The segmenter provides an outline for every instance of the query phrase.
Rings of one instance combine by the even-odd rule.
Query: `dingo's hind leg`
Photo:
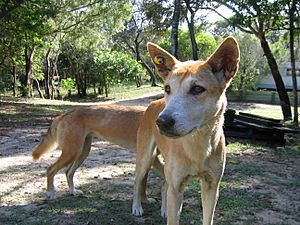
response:
[[[82,140],[71,142],[73,141],[65,141],[60,145],[62,152],[62,153],[56,162],[52,165],[48,167],[47,172],[47,195],[48,199],[53,199],[55,194],[54,179],[54,177],[59,170],[73,163],[76,159],[81,150],[83,145]],[[69,139],[71,139],[70,136]]]
[[[69,188],[69,190],[70,194],[75,195],[80,195],[84,193],[81,190],[75,189],[74,183],[73,179],[75,171],[77,170],[87,157],[89,155],[91,147],[92,140],[92,136],[87,136],[85,139],[81,153],[77,159],[72,163],[66,171],[66,176]]]

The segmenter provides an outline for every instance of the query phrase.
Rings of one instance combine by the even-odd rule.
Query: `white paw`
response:
[[[139,206],[138,204],[134,204],[132,207],[132,215],[139,217],[143,215],[144,212],[142,207],[139,203]]]
[[[153,204],[157,202],[156,199],[152,198],[148,198],[147,201],[148,204]]]
[[[54,199],[55,195],[55,191],[54,190],[52,191],[48,191],[46,194],[48,200],[50,200]]]
[[[162,205],[161,210],[161,217],[166,218],[167,218],[167,212],[166,207],[163,207]]]
[[[69,192],[70,194],[75,196],[79,195],[83,195],[83,192],[81,190],[75,189],[70,189]]]

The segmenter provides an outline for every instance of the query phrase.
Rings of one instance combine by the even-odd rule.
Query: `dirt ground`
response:
[[[0,224],[24,224],[40,224],[44,222],[35,222],[35,214],[48,208],[45,199],[45,176],[46,168],[55,161],[59,154],[59,150],[48,153],[38,162],[34,162],[31,157],[31,148],[38,143],[42,134],[46,132],[55,112],[50,115],[41,115],[33,117],[28,120],[16,122],[13,115],[23,110],[28,105],[40,106],[49,104],[60,105],[61,101],[53,101],[29,100],[25,102],[12,102],[3,97],[0,106],[0,115],[7,115],[0,119]],[[247,191],[262,194],[268,194],[269,206],[264,209],[261,205],[257,213],[240,213],[235,219],[233,224],[289,224],[293,225],[300,224],[300,192],[299,187],[300,155],[287,153],[283,148],[278,148],[270,154],[263,152],[258,152],[250,148],[244,148],[242,152],[238,150],[229,154],[227,176],[235,179],[242,174],[234,174],[235,167],[255,162],[256,168],[264,167],[263,176],[249,173],[249,168],[245,167],[246,171],[243,175],[249,175],[242,184]],[[132,186],[134,181],[134,169],[135,153],[110,143],[95,139],[92,145],[92,151],[85,163],[76,172],[74,181],[77,186],[83,186],[98,182],[102,180],[107,181],[106,186],[107,190],[111,192],[110,201],[125,198],[130,204]],[[60,172],[55,178],[55,183],[57,188],[56,201],[67,196],[67,186],[64,173]],[[51,223],[47,220],[44,224],[83,224],[72,220],[72,213],[66,217],[54,217]],[[130,100],[126,100],[116,103],[127,105],[146,105],[158,96]],[[229,108],[268,107],[264,105],[252,104],[236,104],[229,104]],[[121,182],[126,188],[122,190],[113,190],[114,182]],[[134,222],[122,224],[145,224],[144,219],[135,219]],[[225,208],[216,212],[216,217],[224,217]],[[88,187],[83,190],[91,195],[95,190]],[[71,108],[79,104],[63,102]],[[121,224],[110,219],[112,223],[106,222],[100,224]],[[149,183],[157,183],[156,179],[153,175]],[[273,179],[264,180],[266,174]],[[130,214],[130,208],[124,212]],[[88,220],[86,224],[94,224]],[[193,221],[186,224],[195,224]],[[115,177],[121,178],[115,181]]]

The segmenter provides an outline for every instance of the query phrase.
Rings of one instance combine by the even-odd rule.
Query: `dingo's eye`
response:
[[[195,86],[192,86],[189,92],[190,94],[194,95],[198,95],[202,93],[206,90],[204,87],[197,85],[193,85]]]
[[[165,85],[164,87],[164,91],[168,94],[170,94],[171,90],[171,87],[169,85]]]

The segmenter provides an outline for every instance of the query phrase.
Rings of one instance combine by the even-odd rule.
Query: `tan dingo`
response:
[[[83,162],[89,154],[93,135],[95,135],[105,140],[112,142],[129,149],[135,149],[136,145],[136,139],[138,127],[143,114],[146,108],[142,107],[110,105],[100,105],[96,106],[80,107],[70,112],[57,117],[54,119],[46,135],[41,141],[33,150],[32,155],[35,160],[39,159],[45,152],[52,150],[59,146],[62,152],[62,154],[56,162],[47,169],[47,197],[50,199],[54,198],[55,193],[54,182],[54,176],[59,170],[67,166],[66,175],[70,193],[74,195],[83,194],[80,190],[75,189],[73,181],[73,177],[76,170]],[[155,160],[154,162],[154,166],[159,169],[156,163],[160,162]],[[142,195],[147,196],[144,192]],[[146,180],[142,183],[146,184]],[[148,199],[142,198],[146,201]]]
[[[201,192],[203,212],[203,225],[212,225],[214,212],[218,197],[218,189],[225,165],[225,141],[222,127],[224,119],[223,114],[227,105],[225,92],[238,68],[239,58],[239,47],[234,38],[228,36],[207,61],[193,61],[181,62],[157,45],[149,43],[148,48],[152,60],[165,84],[165,97],[150,104],[143,117],[138,132],[135,184],[132,213],[137,216],[141,216],[143,212],[141,201],[144,191],[143,182],[150,168],[154,150],[157,145],[164,159],[164,173],[166,181],[162,193],[161,215],[166,216],[168,225],[178,225],[183,199],[184,182],[190,177],[195,178],[201,178],[202,185]]]

